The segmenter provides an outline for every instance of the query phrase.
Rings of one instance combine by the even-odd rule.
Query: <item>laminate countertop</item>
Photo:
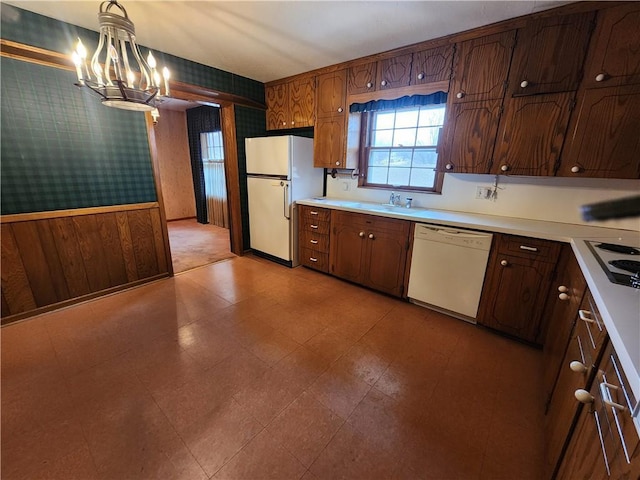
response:
[[[382,204],[325,198],[312,198],[295,202],[298,204],[335,209],[444,226],[448,226],[558,241],[570,244],[599,310],[637,403],[633,413],[636,426],[640,433],[640,289],[615,284],[611,283],[595,257],[588,247],[586,240],[603,241],[636,247],[640,248],[640,232],[599,227],[461,212],[420,208],[407,208]]]

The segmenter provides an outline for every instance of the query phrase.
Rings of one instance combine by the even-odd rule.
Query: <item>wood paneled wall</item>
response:
[[[47,310],[169,275],[168,259],[158,203],[152,203],[3,216],[1,224],[1,278],[2,324]]]

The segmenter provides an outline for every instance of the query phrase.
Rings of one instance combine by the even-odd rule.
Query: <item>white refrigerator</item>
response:
[[[294,136],[249,138],[245,139],[250,237],[250,245],[253,250],[281,263],[291,266],[298,266],[297,243],[297,217],[296,200],[323,195],[323,168],[313,168],[313,139]]]

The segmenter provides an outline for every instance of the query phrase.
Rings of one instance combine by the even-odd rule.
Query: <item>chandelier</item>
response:
[[[102,103],[107,106],[128,110],[141,111],[153,111],[162,100],[162,96],[169,96],[169,84],[170,72],[165,66],[162,70],[162,78],[158,70],[156,61],[150,50],[145,61],[136,42],[135,28],[124,7],[115,0],[108,0],[101,3],[98,15],[100,34],[99,43],[89,63],[87,50],[79,39],[72,57],[78,79],[76,86],[87,87],[101,98]],[[122,14],[111,12],[112,7],[117,7]]]

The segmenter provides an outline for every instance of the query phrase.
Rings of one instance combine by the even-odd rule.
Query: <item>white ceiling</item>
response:
[[[550,8],[569,2],[552,0],[490,1],[181,1],[121,0],[135,26],[138,43],[147,47],[264,82],[281,78],[349,60]],[[101,1],[43,1],[11,0],[2,2],[90,29],[98,31],[97,14]],[[10,6],[2,5],[3,13]]]

